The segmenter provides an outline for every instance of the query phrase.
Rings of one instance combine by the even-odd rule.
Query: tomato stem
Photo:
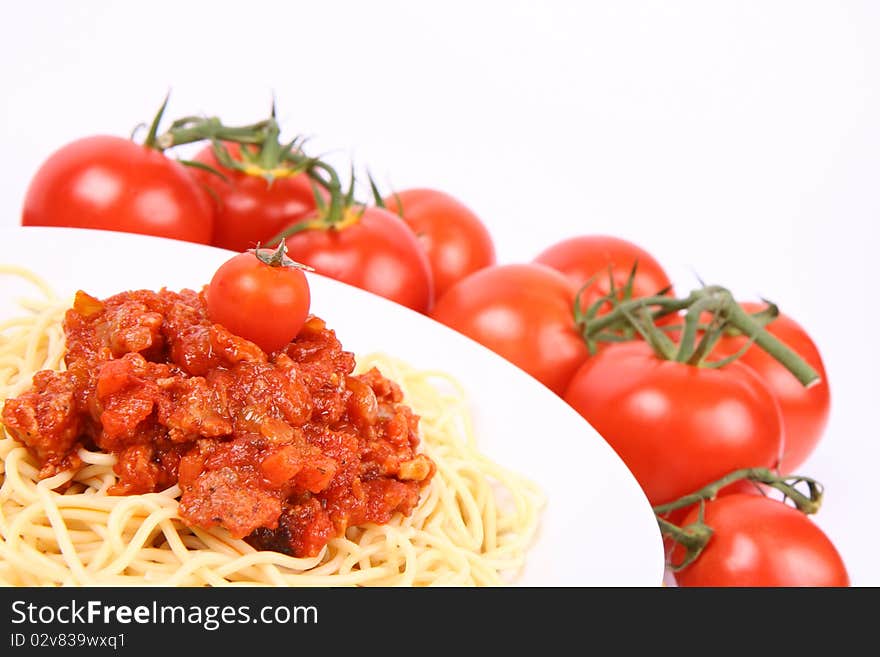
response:
[[[820,375],[791,349],[772,334],[765,330],[763,326],[755,320],[736,303],[728,291],[723,310],[729,325],[754,340],[755,344],[772,356],[791,372],[806,388],[820,383]]]
[[[155,139],[156,147],[163,150],[182,145],[202,141],[226,141],[244,144],[262,144],[265,140],[267,135],[268,121],[264,120],[253,124],[242,126],[226,126],[216,117],[203,118],[199,117],[187,117],[187,119],[175,122],[170,128]]]
[[[751,314],[752,318],[763,327],[767,326],[779,316],[779,309],[777,305],[769,301],[761,299],[768,306]],[[676,333],[681,331],[685,328],[683,323],[668,324],[664,323],[664,325],[657,327],[667,333]],[[741,331],[729,326],[725,326],[722,332],[723,335],[734,337],[742,336]],[[709,330],[717,319],[713,316],[711,323],[702,322],[698,324],[698,330],[703,331]]]
[[[679,544],[685,549],[685,557],[678,563],[668,565],[674,570],[681,570],[696,559],[708,543],[712,535],[712,529],[703,521],[705,502],[714,500],[722,489],[740,480],[747,480],[773,488],[783,493],[785,499],[790,499],[798,510],[806,514],[815,514],[820,509],[824,493],[824,487],[814,479],[798,475],[781,476],[766,468],[744,468],[732,472],[694,492],[669,503],[659,505],[652,507],[662,534]],[[663,517],[673,511],[689,507],[695,504],[700,504],[699,514],[696,521],[682,527],[675,524]],[[806,493],[797,488],[803,483],[808,487]]]
[[[701,509],[701,517],[696,521],[684,527],[680,527],[658,516],[657,520],[662,534],[670,538],[683,547],[686,552],[684,558],[678,563],[670,563],[666,564],[674,571],[682,570],[698,558],[702,551],[708,543],[714,533],[712,529],[702,521],[702,507]]]
[[[586,335],[592,337],[603,331],[626,323],[626,314],[636,308],[656,306],[650,317],[655,321],[669,315],[685,309],[695,302],[697,297],[692,293],[689,297],[680,299],[659,295],[638,298],[623,303],[609,294],[599,301],[609,302],[616,307],[610,312],[598,318],[585,327]]]
[[[277,241],[306,230],[325,230],[333,228],[342,229],[356,221],[349,221],[363,213],[363,207],[359,213],[353,213],[352,207],[354,203],[353,192],[354,181],[352,176],[351,185],[347,193],[343,193],[341,182],[335,170],[325,163],[319,160],[314,160],[314,167],[308,170],[308,175],[315,181],[322,185],[329,192],[330,200],[328,205],[321,199],[318,205],[322,209],[318,217],[302,221],[283,230],[269,240],[268,244],[273,244]],[[322,177],[322,173],[328,175],[326,180]]]
[[[259,157],[259,163],[262,168],[267,170],[271,170],[277,167],[280,163],[280,156],[282,151],[282,147],[279,141],[280,133],[280,128],[274,118],[274,104],[273,102],[272,117],[267,125],[266,136],[261,147]]]
[[[244,172],[249,175],[262,175],[270,184],[276,177],[306,173],[313,182],[325,190],[329,196],[329,203],[324,203],[320,191],[316,189],[316,204],[321,208],[320,224],[327,227],[339,224],[344,220],[346,208],[351,205],[351,200],[344,195],[339,177],[333,167],[318,158],[307,156],[300,150],[302,142],[298,137],[286,144],[280,144],[279,139],[281,130],[277,121],[274,100],[269,118],[252,124],[240,126],[227,126],[217,117],[188,116],[175,120],[165,132],[158,134],[158,127],[169,101],[167,96],[153,121],[145,145],[161,151],[181,145],[203,141],[209,141],[213,144],[215,156],[223,166]],[[242,160],[234,159],[225,146],[226,142],[259,147],[255,153],[245,148],[241,148]],[[275,236],[269,243],[273,244],[297,230]]]
[[[170,97],[170,90],[166,95],[158,111],[154,117],[144,142],[144,146],[155,149],[162,150],[157,144],[157,137],[159,125],[167,107]]]
[[[713,297],[705,297],[696,300],[688,309],[685,315],[685,320],[684,329],[681,335],[676,360],[679,362],[694,364],[700,361],[692,359],[697,349],[696,337],[702,313],[712,309],[715,304]],[[711,324],[704,335],[708,336],[712,331]],[[713,317],[713,323],[716,316]]]
[[[723,488],[743,479],[769,486],[782,492],[786,498],[791,499],[799,510],[807,514],[813,514],[819,511],[824,493],[824,487],[817,481],[808,477],[797,475],[780,476],[770,468],[745,468],[734,471],[694,492],[684,496],[672,502],[653,507],[654,512],[659,515],[690,506],[701,501],[712,501]],[[796,486],[803,483],[809,487],[806,494],[797,489]]]
[[[377,184],[371,173],[367,169],[367,176],[374,204],[378,207],[385,209],[387,209],[386,205],[382,197]],[[402,206],[398,203],[398,213],[402,213]],[[401,218],[402,214],[400,214]]]
[[[275,250],[261,249],[259,243],[255,249],[250,250],[259,261],[271,267],[291,267],[313,272],[313,268],[309,266],[295,261],[287,257],[287,246],[282,238]]]
[[[731,358],[718,363],[707,363],[706,358],[724,330],[732,330],[747,337],[756,345],[768,353],[793,374],[803,386],[809,387],[819,382],[820,375],[796,353],[763,327],[779,313],[775,305],[752,317],[735,300],[731,292],[720,286],[706,286],[693,291],[686,297],[678,299],[662,295],[620,300],[612,284],[610,293],[598,301],[585,313],[579,312],[577,301],[575,307],[575,319],[589,347],[609,333],[621,335],[627,327],[633,328],[645,338],[661,358],[704,367],[720,367],[736,358]],[[677,350],[670,350],[670,339],[656,325],[657,320],[683,310],[687,310]],[[705,334],[698,344],[695,340],[701,327],[700,318],[704,312],[712,312],[713,319],[705,329]],[[602,317],[596,317],[599,308],[608,302],[614,308]]]

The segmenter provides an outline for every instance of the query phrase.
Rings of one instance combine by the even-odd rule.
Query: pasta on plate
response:
[[[436,471],[410,514],[395,513],[387,523],[367,523],[347,527],[342,535],[333,536],[315,556],[298,557],[269,549],[260,549],[221,526],[203,528],[180,518],[180,486],[175,484],[156,492],[123,495],[110,493],[119,480],[114,454],[80,447],[77,453],[81,466],[41,477],[41,462],[8,431],[0,431],[0,585],[146,585],[185,586],[263,585],[278,586],[347,586],[501,585],[513,582],[521,570],[538,527],[543,498],[539,489],[524,477],[497,464],[481,452],[472,428],[467,398],[460,384],[444,372],[422,371],[383,353],[357,357],[356,374],[376,369],[399,386],[405,402],[419,418],[420,449],[435,465]],[[0,406],[29,389],[36,371],[63,369],[66,344],[62,323],[71,302],[58,298],[49,286],[31,271],[3,266],[0,273],[27,278],[41,293],[40,298],[22,301],[23,314],[0,322]]]

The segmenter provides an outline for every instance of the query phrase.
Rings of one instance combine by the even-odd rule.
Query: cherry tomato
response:
[[[830,390],[823,362],[817,347],[805,330],[796,322],[785,314],[781,314],[764,328],[791,348],[819,373],[821,380],[811,387],[805,387],[774,358],[758,347],[752,345],[738,361],[752,368],[774,394],[778,400],[782,416],[785,443],[780,469],[784,473],[791,473],[801,466],[811,454],[821,438],[827,423],[830,411]],[[713,353],[721,357],[738,353],[748,340],[745,336],[721,338]],[[749,312],[756,312],[764,306],[756,303],[742,303],[743,308]]]
[[[805,514],[775,499],[758,495],[732,494],[706,503],[704,521],[715,532],[696,561],[675,574],[680,586],[731,586],[746,587],[765,586],[782,587],[805,586],[849,586],[849,576],[841,556],[824,532]],[[698,510],[693,509],[684,523],[696,522]],[[673,552],[673,563],[682,556],[678,546]]]
[[[362,213],[354,208],[348,210],[345,218],[339,227],[309,229],[293,234],[287,241],[290,257],[314,268],[316,272],[369,291],[421,312],[429,311],[433,297],[433,282],[427,257],[413,233],[397,215],[378,207],[365,207]]]
[[[416,234],[428,254],[434,281],[435,296],[439,298],[453,284],[472,273],[495,263],[495,249],[488,231],[478,217],[462,203],[446,193],[430,189],[408,189],[383,200],[386,208],[401,215]]]
[[[575,329],[572,312],[575,290],[565,277],[550,268],[535,264],[514,264],[486,268],[471,275],[453,286],[438,301],[432,315],[437,320],[474,339],[521,368],[560,395],[573,373],[588,356],[586,345]]]
[[[612,344],[587,361],[574,375],[564,395],[565,400],[593,425],[625,462],[641,485],[652,505],[671,502],[742,467],[773,467],[778,461],[782,444],[781,420],[776,400],[768,389],[750,369],[735,362],[721,369],[702,368],[658,358],[646,342]]]
[[[48,158],[34,176],[25,197],[22,218],[22,225],[57,226],[91,228],[153,235],[201,243],[209,243],[213,228],[213,212],[206,194],[186,171],[184,166],[155,150],[116,136],[94,136],[75,141],[63,147]]]
[[[315,194],[310,178],[304,173],[275,177],[270,181],[262,175],[253,175],[222,166],[218,161],[212,147],[208,146],[199,152],[194,159],[213,168],[223,174],[226,180],[211,172],[193,167],[188,168],[193,176],[211,191],[215,207],[215,225],[211,244],[238,252],[253,248],[259,243],[265,244],[284,229],[315,214],[316,210]],[[240,145],[227,143],[227,150],[234,159],[241,160]]]
[[[671,282],[660,264],[647,252],[635,244],[619,238],[601,235],[587,235],[567,239],[548,248],[534,260],[561,272],[579,289],[592,280],[589,286],[581,294],[581,306],[587,308],[600,298],[610,293],[609,272],[616,288],[622,291],[635,264],[636,270],[632,286],[632,298],[652,296],[667,288],[671,288]]]
[[[219,267],[205,291],[208,313],[212,321],[222,325],[233,333],[254,343],[267,353],[271,353],[284,347],[298,334],[308,315],[310,304],[310,292],[308,282],[302,269],[291,264],[267,264],[252,251],[235,256]],[[266,259],[281,255],[269,249],[260,249],[260,256]]]

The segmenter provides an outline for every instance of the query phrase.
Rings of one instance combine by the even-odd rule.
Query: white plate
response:
[[[513,365],[473,341],[420,314],[366,292],[318,275],[310,275],[313,312],[328,321],[346,349],[359,353],[381,351],[403,359],[419,368],[444,370],[458,379],[468,392],[480,447],[498,463],[527,475],[542,487],[548,499],[537,539],[527,556],[527,566],[517,584],[527,586],[658,586],[663,578],[663,550],[658,528],[648,502],[631,473],[598,433],[551,391]],[[46,278],[58,292],[71,294],[80,288],[100,298],[126,289],[200,288],[232,253],[228,251],[165,239],[82,229],[16,228],[0,230],[0,263],[24,265]],[[8,317],[23,290],[4,275],[0,281],[0,318]]]

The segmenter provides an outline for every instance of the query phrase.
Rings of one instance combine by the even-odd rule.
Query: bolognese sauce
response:
[[[67,347],[64,371],[41,371],[34,376],[32,389],[6,402],[1,417],[9,432],[39,460],[42,478],[82,465],[78,452],[82,447],[115,455],[117,480],[109,492],[116,495],[149,493],[180,485],[179,516],[189,525],[205,528],[220,526],[259,549],[271,549],[300,557],[313,556],[349,526],[388,522],[395,513],[410,515],[435,471],[435,464],[419,451],[418,418],[404,402],[400,388],[376,369],[354,376],[354,358],[319,317],[310,316],[294,341],[271,355],[209,320],[203,294],[190,290],[176,291],[127,291],[101,301],[80,291],[63,321]]]

